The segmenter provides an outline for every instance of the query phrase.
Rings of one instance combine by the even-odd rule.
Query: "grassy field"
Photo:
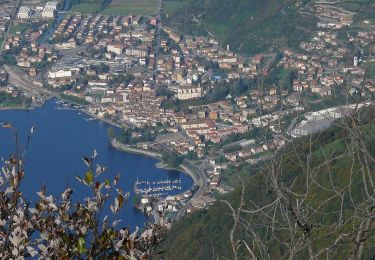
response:
[[[164,1],[163,4],[163,10],[165,14],[169,15],[175,12],[182,7],[185,3],[185,2],[177,0],[170,0],[168,1]]]
[[[31,28],[31,25],[29,24],[16,24],[18,25],[14,25],[10,27],[9,33],[12,34],[21,33],[29,28]]]
[[[157,11],[158,0],[112,0],[112,2],[102,11],[101,12],[102,14],[113,15],[126,15],[130,14],[139,15],[155,15]]]
[[[83,2],[85,3],[79,3],[81,4],[73,5],[70,10],[70,11],[77,12],[81,13],[94,14],[100,11],[100,7],[98,4],[94,3],[88,3]]]

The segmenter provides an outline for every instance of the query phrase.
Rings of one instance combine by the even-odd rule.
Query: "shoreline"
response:
[[[187,175],[191,178],[193,183],[189,189],[193,191],[192,196],[187,200],[185,205],[181,209],[178,213],[176,219],[181,218],[178,216],[184,215],[187,206],[191,204],[191,200],[200,195],[200,190],[205,188],[204,182],[202,182],[202,174],[197,171],[192,163],[188,161],[183,163],[178,167],[172,167],[162,162],[162,156],[161,152],[157,151],[152,151],[140,148],[128,146],[122,144],[115,138],[110,141],[111,146],[121,152],[137,154],[141,154],[140,155],[154,158],[159,161],[155,163],[155,167],[166,170],[174,170]],[[90,113],[85,107],[81,108],[69,108],[71,107],[65,109],[80,111],[85,114],[89,117],[94,119],[99,120],[112,126],[121,129],[127,125],[122,126],[122,125],[111,120],[100,117]],[[44,102],[41,106],[21,107],[23,106],[15,107],[0,107],[0,111],[11,110],[27,110],[31,111],[44,106]],[[58,97],[55,98],[58,100],[63,100],[68,103],[75,104]],[[195,192],[191,189],[194,187],[199,187]]]
[[[185,165],[180,165],[180,167],[179,168],[171,167],[165,164],[161,161],[161,154],[156,152],[149,151],[138,148],[135,148],[124,145],[120,143],[115,138],[110,141],[110,142],[112,146],[113,147],[118,150],[125,152],[127,152],[144,155],[145,156],[152,157],[159,160],[158,164],[157,162],[155,167],[167,170],[175,170],[183,173],[188,175],[193,181],[194,185],[198,186],[199,188],[200,184],[197,177],[194,173],[192,169]]]
[[[120,143],[115,138],[110,141],[111,146],[120,151],[132,153],[154,158],[160,160],[154,165],[158,168],[168,170],[173,170],[178,171],[189,176],[193,181],[193,186],[201,187],[200,177],[186,164],[181,164],[179,168],[171,167],[163,163],[161,159],[162,155],[158,152],[146,150],[139,148],[132,147],[124,145]],[[117,128],[122,129],[124,126],[111,120],[99,117],[90,113],[84,108],[78,109],[68,108],[74,110],[79,111],[96,120],[101,121]],[[42,107],[44,104],[42,106],[34,107],[0,107],[0,111],[3,110],[33,110],[37,108]],[[54,97],[59,100],[63,100],[68,103],[75,104],[74,102],[71,102],[58,97]],[[195,197],[196,193],[192,196]]]
[[[109,119],[99,117],[87,111],[84,106],[82,107],[84,108],[61,108],[62,111],[64,109],[69,110],[75,110],[83,113],[92,118],[109,124],[120,129],[124,128],[126,126]],[[13,106],[15,107],[10,106],[2,107],[0,105],[0,111],[5,110],[34,110],[38,108],[40,108],[44,106],[44,101],[43,104],[29,107],[21,106]],[[58,100],[60,100],[74,105],[78,105],[82,106],[82,105],[64,99],[56,96],[45,100],[45,101],[49,101],[50,99],[55,98]]]
[[[120,151],[133,153],[155,158],[160,162],[156,163],[156,167],[161,168],[167,170],[176,170],[184,174],[186,174],[192,179],[193,183],[190,190],[195,186],[199,188],[195,191],[192,195],[186,202],[183,206],[177,213],[173,220],[178,220],[186,214],[187,207],[191,205],[191,201],[202,194],[200,192],[206,188],[205,183],[200,175],[193,170],[188,164],[181,164],[179,168],[170,167],[162,162],[160,153],[152,152],[137,148],[133,148],[120,143],[115,139],[110,140],[111,146]]]
[[[0,110],[33,110],[36,108],[31,107],[15,106],[14,107],[10,106],[5,106],[7,107],[0,107]]]
[[[172,167],[166,164],[161,161],[159,161],[155,166],[160,169],[171,170],[179,171],[183,172],[184,171],[180,168]]]
[[[124,126],[120,124],[113,121],[109,119],[102,118],[90,113],[91,112],[89,112],[84,108],[82,109],[77,109],[77,111],[79,111],[99,121],[101,121],[109,124],[120,129],[124,128],[122,127]]]

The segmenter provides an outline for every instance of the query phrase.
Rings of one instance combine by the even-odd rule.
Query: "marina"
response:
[[[181,179],[179,179],[169,180],[171,179],[154,181],[144,180],[139,180],[138,177],[134,185],[134,192],[139,195],[147,195],[153,197],[159,197],[166,196],[172,191],[178,191],[182,190],[182,185]]]

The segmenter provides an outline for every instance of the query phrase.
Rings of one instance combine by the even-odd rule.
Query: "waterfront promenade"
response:
[[[155,152],[138,148],[133,147],[122,144],[115,138],[110,141],[113,147],[119,150],[121,150],[127,152],[135,153],[144,155],[152,157],[159,159],[162,157],[160,153]]]

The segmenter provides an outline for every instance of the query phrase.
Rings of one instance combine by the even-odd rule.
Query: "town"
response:
[[[336,120],[357,107],[346,103],[367,105],[375,90],[375,60],[373,55],[375,38],[374,20],[354,20],[356,14],[328,3],[320,2],[304,8],[303,12],[317,17],[317,30],[310,39],[303,41],[297,50],[286,48],[274,49],[251,56],[243,56],[231,50],[230,44],[223,46],[212,36],[197,36],[183,35],[162,22],[160,16],[88,14],[76,12],[62,11],[62,1],[34,2],[11,5],[7,3],[0,5],[0,38],[2,57],[0,72],[0,105],[34,108],[53,97],[63,100],[63,104],[71,104],[94,118],[106,121],[123,129],[118,136],[109,135],[112,145],[121,150],[141,153],[161,159],[168,167],[177,168],[189,174],[196,184],[189,190],[177,195],[160,196],[165,189],[179,190],[178,181],[168,186],[137,189],[140,196],[138,207],[149,215],[153,215],[156,223],[169,225],[171,221],[191,212],[207,207],[223,194],[230,192],[236,180],[230,176],[234,173],[249,174],[255,165],[271,158],[269,152],[283,148],[288,141],[284,134],[292,138],[308,135],[329,127]]]

